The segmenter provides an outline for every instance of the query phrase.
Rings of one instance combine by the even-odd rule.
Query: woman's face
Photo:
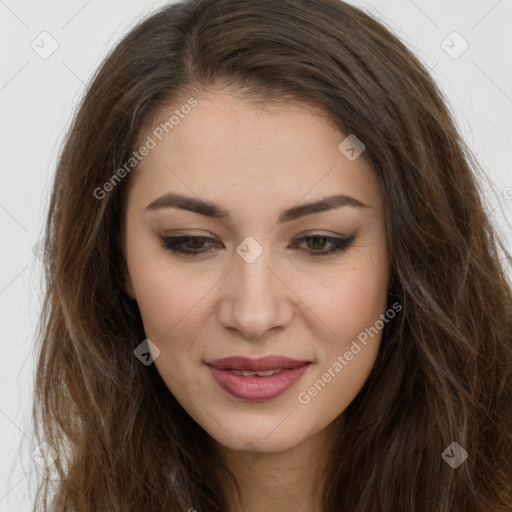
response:
[[[340,133],[316,111],[297,104],[262,110],[223,92],[210,91],[197,98],[197,106],[180,110],[179,122],[163,137],[157,125],[141,137],[151,147],[130,187],[126,212],[125,256],[128,264],[127,293],[138,302],[147,337],[160,351],[154,362],[166,385],[190,416],[220,444],[237,450],[249,446],[263,452],[277,452],[292,448],[322,432],[347,408],[364,384],[375,362],[381,337],[382,319],[386,309],[389,268],[381,197],[376,175],[350,139],[339,147],[348,135]],[[334,196],[344,196],[321,207],[305,206]],[[161,111],[158,120],[167,121],[175,109]],[[169,246],[190,252],[193,256],[170,250]],[[177,240],[177,236],[204,237]],[[258,369],[265,373],[244,375]]]

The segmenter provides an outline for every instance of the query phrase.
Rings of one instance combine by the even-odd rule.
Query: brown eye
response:
[[[347,237],[333,237],[319,234],[315,234],[302,237],[297,241],[306,243],[307,248],[305,249],[309,256],[323,256],[347,250],[355,238],[355,236]],[[328,249],[324,248],[326,244],[330,244],[332,246]]]
[[[205,249],[204,243],[215,239],[210,237],[194,236],[161,237],[160,238],[166,249],[172,252],[190,256],[194,256],[201,253],[209,252],[212,247]]]

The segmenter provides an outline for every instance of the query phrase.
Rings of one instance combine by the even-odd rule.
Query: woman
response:
[[[76,115],[57,168],[47,224],[47,294],[42,317],[34,412],[39,438],[58,453],[37,495],[55,511],[262,511],[498,511],[512,508],[512,291],[500,263],[502,245],[486,215],[473,173],[475,168],[435,84],[416,58],[383,26],[358,9],[337,0],[306,1],[282,0],[189,0],[168,6],[139,24],[115,48],[98,71]]]

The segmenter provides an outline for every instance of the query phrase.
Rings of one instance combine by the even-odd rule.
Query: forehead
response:
[[[241,208],[264,203],[270,205],[276,201],[287,206],[302,199],[317,199],[335,193],[351,194],[364,203],[379,203],[379,192],[374,171],[363,156],[351,162],[338,148],[348,135],[342,133],[318,106],[297,102],[278,104],[255,104],[221,91],[199,94],[192,109],[182,109],[183,104],[178,102],[157,112],[150,127],[141,134],[141,140],[151,137],[155,145],[140,164],[133,188],[139,198],[142,194],[148,201],[166,192],[175,191],[212,199],[221,204],[229,203]]]

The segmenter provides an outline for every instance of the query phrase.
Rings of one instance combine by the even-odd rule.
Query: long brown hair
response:
[[[146,126],[160,108],[214,87],[227,87],[252,102],[293,101],[319,105],[343,133],[356,135],[366,146],[365,155],[378,176],[383,197],[392,271],[389,298],[404,305],[400,316],[386,326],[376,364],[362,390],[346,410],[345,424],[330,454],[322,511],[379,512],[505,511],[512,509],[512,289],[499,260],[506,251],[485,211],[476,178],[480,170],[456,130],[441,93],[422,65],[394,35],[363,11],[337,0],[187,0],[169,5],[142,21],[114,48],[95,75],[77,111],[58,162],[46,226],[45,269],[46,295],[41,319],[33,414],[38,440],[48,442],[59,456],[41,476],[34,510],[71,511],[225,511],[227,507],[219,479],[231,476],[213,451],[208,434],[189,417],[164,384],[154,365],[142,366],[133,351],[146,338],[137,306],[123,288],[124,261],[120,243],[126,193],[131,174],[95,195],[130,158]],[[455,470],[440,455],[454,441],[467,451],[468,459]]]

